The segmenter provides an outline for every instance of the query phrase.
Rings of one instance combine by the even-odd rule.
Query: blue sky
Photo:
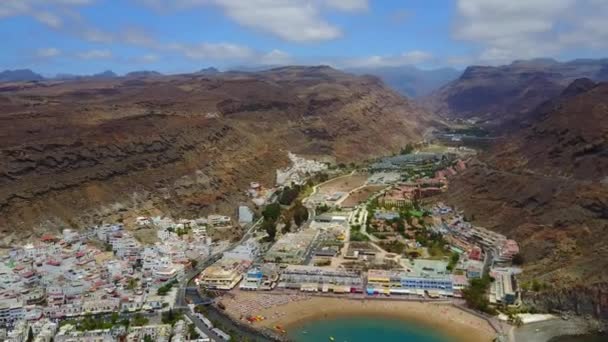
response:
[[[608,55],[608,0],[273,0],[0,0],[0,31],[4,37],[3,52],[0,56],[0,69],[30,68],[46,75],[61,73],[91,74],[108,69],[121,73],[137,70],[156,70],[167,73],[194,71],[211,65],[224,69],[237,66],[304,64],[327,64],[337,67],[372,67],[414,65],[424,68],[449,66],[459,68],[472,64],[504,64],[516,59],[551,57],[562,60],[577,58],[600,58]]]

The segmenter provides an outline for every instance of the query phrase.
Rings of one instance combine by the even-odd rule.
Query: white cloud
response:
[[[221,60],[225,59],[240,60],[245,60],[254,56],[254,51],[248,47],[229,43],[201,43],[193,45],[179,44],[171,44],[168,48],[179,52],[189,59],[211,60]]]
[[[30,10],[30,6],[26,1],[12,0],[7,0],[0,3],[0,18],[13,16],[18,15],[25,13]]]
[[[150,35],[143,30],[136,28],[127,28],[120,34],[121,38],[120,40],[125,43],[128,44],[140,46],[155,47],[157,43],[155,39]]]
[[[88,5],[92,4],[95,0],[2,0],[0,3],[0,18],[3,18],[17,16],[29,16],[35,19],[41,23],[55,29],[59,28],[63,25],[63,21],[58,13],[69,9],[72,7]]]
[[[356,11],[367,10],[369,5],[367,0],[325,0],[324,3],[327,6],[338,10],[347,11]]]
[[[63,23],[62,19],[53,13],[44,11],[45,12],[41,12],[33,13],[32,15],[35,19],[44,24],[52,28],[56,29],[61,27]]]
[[[51,47],[52,48],[42,48],[37,50],[36,53],[36,57],[41,58],[50,58],[58,56],[62,53],[59,49]]]
[[[537,0],[515,1],[493,0],[457,0],[457,13],[458,17],[454,32],[455,38],[479,44],[482,50],[477,57],[479,62],[494,64],[507,62],[514,59],[555,56],[568,49],[575,47],[602,49],[608,48],[608,25],[605,24],[608,13],[608,1],[602,0]]]
[[[51,3],[53,2],[61,5],[73,5],[71,6],[78,5],[89,5],[94,3],[96,1],[94,0],[46,0],[47,3]]]
[[[239,1],[235,0],[212,0],[216,5],[222,8],[226,15],[243,26],[273,34],[285,40],[298,42],[331,40],[340,37],[342,34],[340,30],[320,17],[319,9],[310,2],[304,1],[260,0]]]
[[[399,55],[393,55],[379,56],[379,55],[361,58],[347,60],[338,64],[342,64],[346,67],[390,67],[422,64],[433,60],[434,59],[433,55],[427,52],[418,50],[411,51],[405,52]]]
[[[258,63],[264,65],[282,65],[293,64],[293,60],[291,56],[287,53],[277,49],[271,51],[260,56]]]
[[[114,38],[112,34],[98,29],[89,27],[90,28],[84,28],[75,32],[78,36],[85,40],[89,42],[98,43],[109,43],[113,42]]]
[[[160,58],[158,55],[154,54],[145,54],[136,60],[142,63],[152,63],[156,62],[160,60]]]
[[[368,8],[368,0],[230,0],[136,0],[141,3],[160,12],[165,12],[170,9],[186,9],[194,7],[213,5],[223,11],[226,16],[245,27],[272,34],[286,41],[300,42],[323,41],[335,39],[342,36],[342,31],[335,25],[327,21],[322,15],[322,11],[328,9],[346,12],[362,11]]]
[[[402,54],[399,58],[401,61],[407,63],[412,64],[416,64],[426,62],[432,59],[434,57],[430,53],[418,50],[413,50],[415,51],[406,52]]]
[[[88,51],[82,52],[77,54],[77,58],[78,57],[82,59],[109,59],[113,57],[113,55],[111,51],[107,50],[90,50]]]

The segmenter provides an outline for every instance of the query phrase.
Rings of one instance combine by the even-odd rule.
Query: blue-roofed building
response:
[[[397,272],[380,270],[368,270],[368,277],[367,294],[406,294],[427,295],[432,297],[447,296],[453,296],[454,292],[452,275],[446,270],[447,263],[442,261],[430,260],[416,260],[410,270]]]
[[[278,267],[273,264],[265,264],[260,266],[254,266],[249,269],[239,287],[242,290],[249,290],[253,291],[260,290],[270,290],[275,287],[279,277]]]

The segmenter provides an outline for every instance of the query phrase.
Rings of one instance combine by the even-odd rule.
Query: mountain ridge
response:
[[[604,59],[592,60],[575,60],[567,62],[561,62],[545,59],[517,61],[510,64],[496,67],[490,66],[470,66],[466,68],[461,77],[442,87],[419,101],[430,110],[444,117],[454,120],[463,120],[474,121],[492,127],[498,127],[507,122],[515,122],[523,120],[539,106],[546,101],[556,97],[573,81],[580,78],[587,78],[597,81],[607,80],[604,70],[608,67],[608,60]]]
[[[40,81],[44,79],[44,77],[36,73],[29,69],[16,69],[14,70],[5,70],[0,73],[0,82],[20,82],[25,81],[23,82],[34,81]]]
[[[354,76],[326,67],[290,67],[255,73],[223,73],[213,77],[192,74],[139,78],[84,79],[64,82],[51,81],[28,87],[1,87],[0,122],[11,122],[11,126],[0,125],[0,225],[4,229],[2,245],[8,247],[13,240],[68,226],[76,228],[108,220],[117,220],[140,213],[173,215],[185,217],[204,212],[233,213],[233,203],[244,200],[243,191],[251,181],[259,181],[268,186],[274,185],[275,169],[286,166],[288,151],[301,155],[350,162],[397,151],[408,143],[420,140],[425,130],[434,123],[430,115],[386,87],[376,79]]]
[[[570,310],[582,314],[590,314],[604,318],[608,317],[608,303],[603,294],[608,287],[607,261],[608,257],[608,237],[605,233],[608,220],[608,132],[608,83],[595,83],[587,79],[579,79],[570,84],[560,95],[541,105],[527,127],[509,132],[465,171],[455,177],[446,196],[446,200],[462,209],[479,224],[500,232],[518,241],[526,263],[520,282],[529,283],[535,281],[546,286],[542,295],[528,292],[524,298],[541,310]]]
[[[449,82],[459,77],[461,72],[455,69],[447,67],[427,70],[418,68],[414,66],[400,66],[398,67],[375,67],[353,68],[344,68],[345,71],[360,75],[367,74],[378,76],[388,85],[404,96],[415,98],[425,96]]]

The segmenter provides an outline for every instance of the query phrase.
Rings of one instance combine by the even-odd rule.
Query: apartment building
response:
[[[203,271],[197,280],[199,286],[209,289],[226,290],[230,290],[236,286],[240,282],[243,277],[243,272],[248,268],[251,263],[247,261],[240,260],[220,259],[220,260]]]
[[[281,274],[278,286],[279,288],[294,289],[306,292],[318,292],[353,293],[363,291],[363,280],[361,276],[354,272],[326,268],[313,266],[295,265],[289,265]]]

